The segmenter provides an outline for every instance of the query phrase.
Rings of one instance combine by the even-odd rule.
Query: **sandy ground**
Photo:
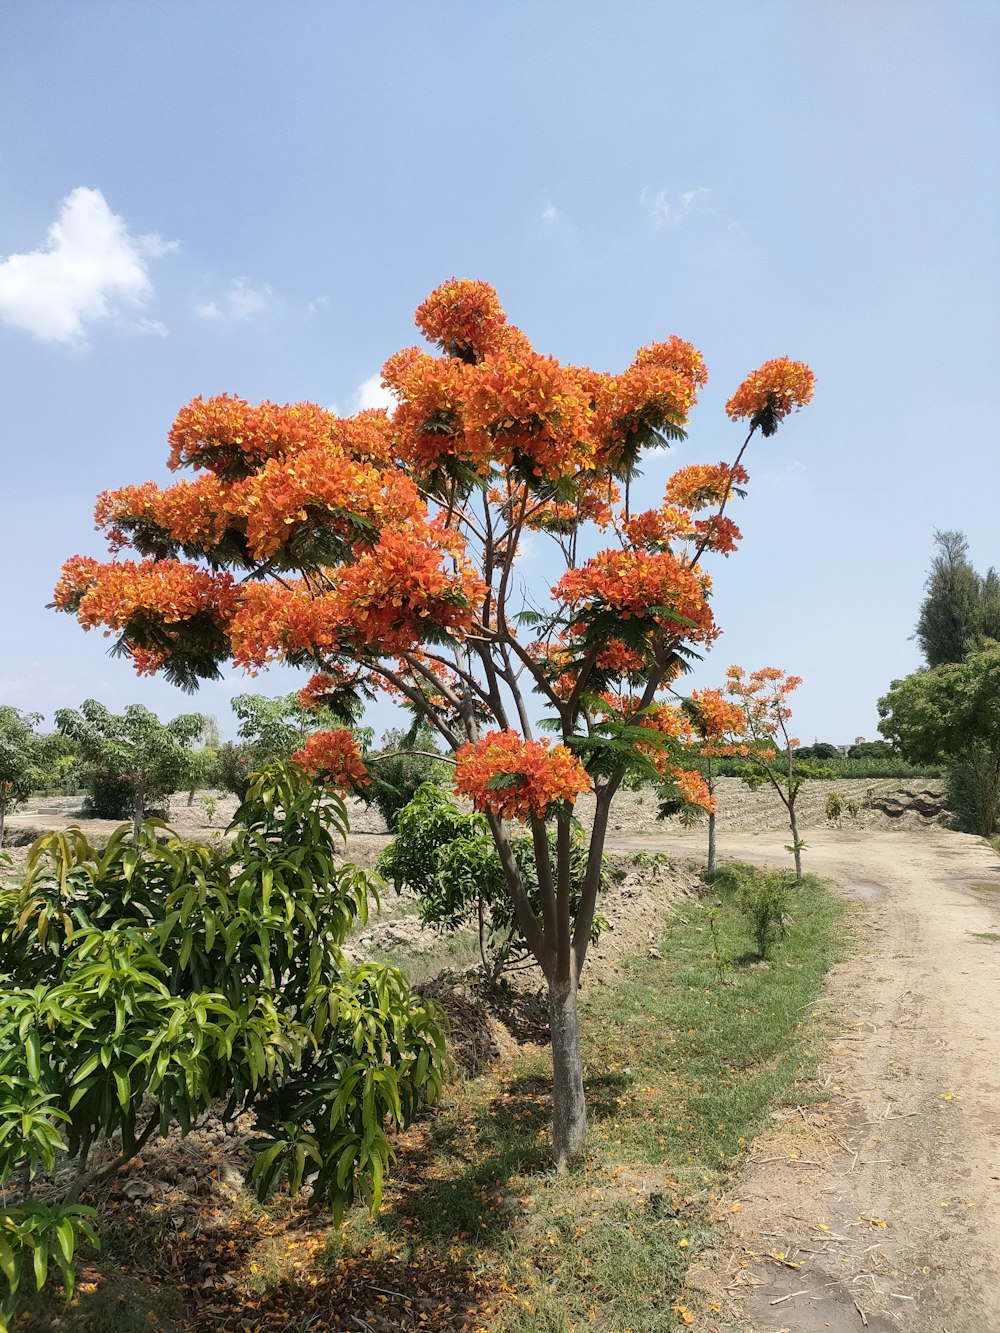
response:
[[[793,1111],[755,1144],[722,1209],[723,1229],[718,1250],[694,1269],[691,1282],[721,1307],[714,1329],[753,1329],[757,1333],[907,1329],[919,1333],[994,1333],[1000,1326],[1000,1046],[997,1019],[1000,986],[1000,859],[984,841],[930,826],[891,832],[810,828],[804,868],[831,877],[841,891],[858,902],[857,939],[849,960],[832,970],[825,997],[837,1032],[819,1076],[821,1106]],[[787,865],[783,833],[721,832],[720,855]],[[705,835],[678,833],[613,839],[614,846],[697,853]]]

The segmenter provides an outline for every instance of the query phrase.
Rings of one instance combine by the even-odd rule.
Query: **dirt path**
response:
[[[1000,943],[1000,861],[983,841],[936,828],[888,833],[809,829],[805,868],[832,877],[844,893],[860,902],[857,945],[850,960],[834,969],[827,989],[837,1031],[820,1076],[826,1102],[820,1109],[793,1111],[757,1142],[722,1209],[730,1234],[694,1273],[694,1282],[721,1306],[717,1329],[752,1328],[758,1333],[906,1329],[919,1333],[990,1333],[1000,1329]],[[720,836],[720,855],[786,864],[785,834],[726,831]],[[704,833],[618,839],[614,845],[699,855]]]

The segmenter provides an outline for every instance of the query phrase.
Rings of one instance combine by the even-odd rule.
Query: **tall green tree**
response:
[[[86,700],[79,709],[59,709],[55,716],[58,730],[75,741],[88,768],[85,780],[93,808],[99,812],[101,783],[117,786],[127,811],[132,813],[136,841],[150,801],[165,798],[190,783],[199,763],[192,746],[202,734],[206,718],[196,713],[181,715],[165,724],[141,704],[129,705],[121,715],[112,714],[108,708],[94,700]],[[118,817],[126,811],[116,810],[109,817]]]
[[[6,814],[17,803],[25,798],[43,782],[45,765],[45,741],[34,730],[42,715],[25,713],[9,705],[0,706],[0,847],[3,841]]]
[[[953,787],[965,787],[964,814],[972,832],[991,837],[1000,826],[1000,642],[985,640],[974,646],[962,662],[944,664],[894,682],[888,694],[879,700],[879,729],[911,763],[948,763]]]
[[[933,668],[946,663],[963,661],[973,640],[980,637],[1000,639],[1000,575],[991,567],[983,577],[976,571],[968,557],[968,542],[962,531],[935,531],[934,538],[937,550],[932,559],[916,629],[916,636],[928,666]]]

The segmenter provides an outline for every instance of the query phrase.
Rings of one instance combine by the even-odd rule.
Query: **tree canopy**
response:
[[[968,541],[961,531],[935,531],[934,539],[937,550],[932,559],[916,629],[916,637],[929,667],[963,661],[973,640],[984,637],[1000,640],[1000,576],[992,567],[982,576],[975,570],[968,557]]]
[[[203,734],[206,719],[200,714],[184,714],[164,724],[149,710],[138,704],[128,705],[121,715],[115,715],[104,705],[92,699],[84,702],[79,709],[60,709],[55,715],[58,729],[77,744],[82,758],[90,767],[92,794],[95,789],[94,779],[109,779],[124,792],[133,815],[137,833],[149,802],[169,795],[189,782],[198,769],[199,761],[192,746]],[[114,818],[122,812],[108,811]]]
[[[1000,643],[986,639],[973,646],[963,661],[941,665],[893,682],[889,693],[878,701],[880,731],[910,762],[968,765],[971,769],[977,791],[979,831],[988,837],[996,830],[1000,816]]]
[[[42,715],[24,713],[8,704],[0,707],[0,846],[2,846],[6,813],[18,802],[23,800],[44,781],[46,767],[46,741],[34,730]]]

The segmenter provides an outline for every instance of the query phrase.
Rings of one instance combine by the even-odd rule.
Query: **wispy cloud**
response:
[[[195,305],[195,314],[200,318],[208,320],[247,320],[258,314],[276,302],[277,294],[269,284],[256,285],[245,275],[232,280],[227,290],[216,299]]]
[[[79,186],[61,201],[57,220],[50,227],[44,245],[25,254],[11,254],[0,262],[0,321],[45,340],[68,343],[81,341],[89,324],[119,317],[123,308],[144,306],[154,295],[148,269],[149,262],[176,250],[179,245],[154,234],[133,236],[122,217],[112,212],[100,190]],[[136,332],[164,332],[162,324],[142,319],[125,326]]]
[[[708,196],[709,190],[704,187],[695,188],[676,195],[662,190],[654,194],[647,188],[643,189],[640,199],[640,204],[649,214],[656,228],[678,225],[694,211],[700,202]]]
[[[541,220],[547,224],[551,224],[557,221],[559,217],[559,213],[554,204],[550,203],[542,210],[541,216]]]

